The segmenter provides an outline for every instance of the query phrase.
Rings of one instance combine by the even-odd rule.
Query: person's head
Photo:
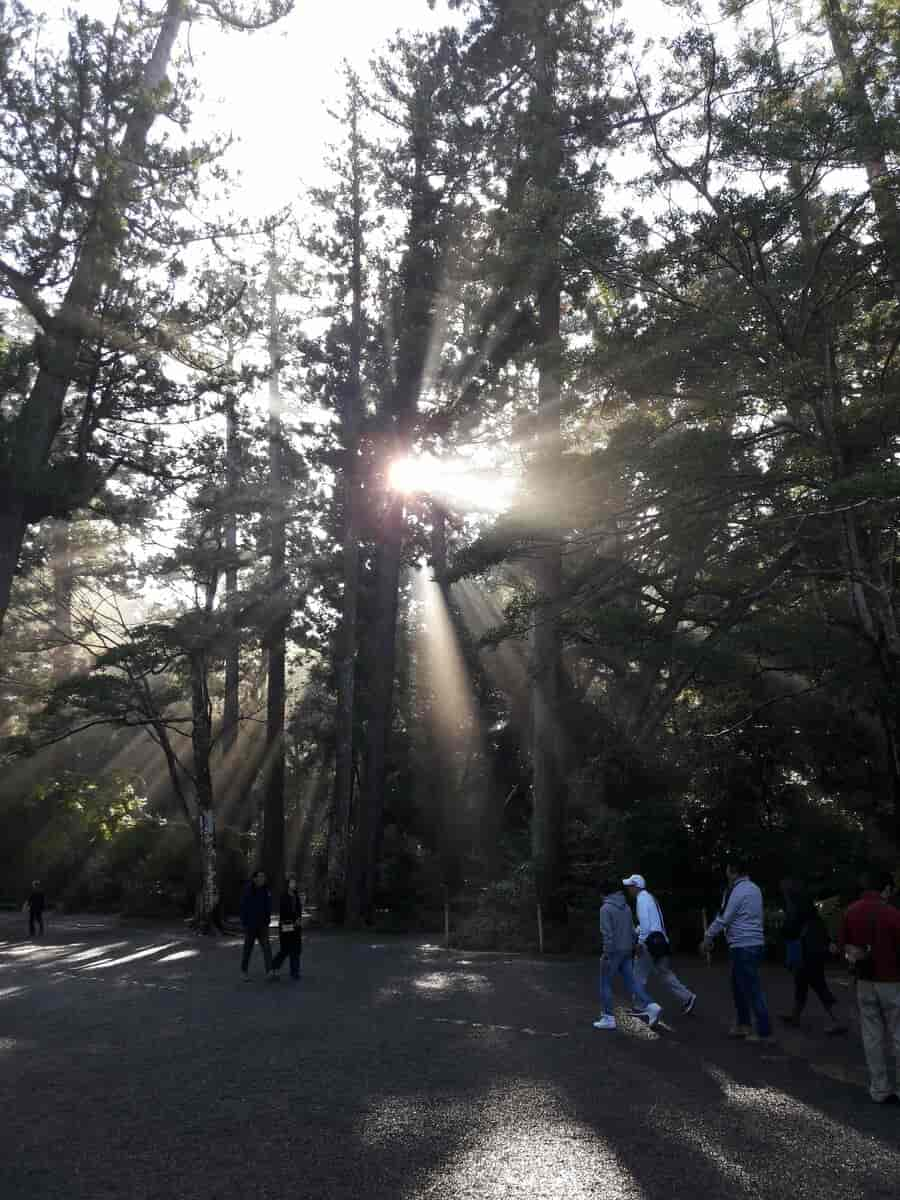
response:
[[[729,884],[733,885],[736,880],[748,874],[748,864],[744,857],[739,855],[733,855],[727,860],[725,868],[725,873]]]
[[[622,883],[628,896],[632,899],[636,898],[639,892],[646,889],[646,883],[644,877],[639,874],[633,874],[623,880]]]
[[[792,878],[783,878],[780,883],[780,889],[782,894],[786,900],[796,900],[801,897],[803,890],[799,882]]]
[[[291,873],[287,877],[286,883],[287,885],[287,891],[291,893],[296,893],[298,889],[298,880],[296,874]]]
[[[894,883],[893,876],[888,872],[871,867],[863,870],[858,877],[858,884],[861,891],[866,892],[877,892],[886,900],[890,899],[894,890]]]
[[[252,881],[255,887],[263,887],[266,883],[266,875],[265,871],[261,869],[257,869],[252,876]]]
[[[32,881],[32,889],[36,890],[40,888],[40,880],[36,879]]]
[[[610,896],[622,892],[622,886],[618,880],[613,878],[602,880],[599,886],[600,895],[604,900]]]

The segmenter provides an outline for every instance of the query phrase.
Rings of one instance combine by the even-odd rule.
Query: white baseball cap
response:
[[[642,889],[646,889],[646,883],[644,877],[639,874],[633,874],[622,881],[625,886],[633,886]]]

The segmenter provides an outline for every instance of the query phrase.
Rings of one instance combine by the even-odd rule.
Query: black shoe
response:
[[[880,1101],[875,1102],[886,1106],[893,1106],[900,1105],[900,1097],[896,1093],[892,1093]]]

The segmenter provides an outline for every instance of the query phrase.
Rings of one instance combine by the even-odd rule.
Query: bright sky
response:
[[[340,138],[325,109],[338,103],[342,90],[340,67],[345,58],[364,76],[369,62],[399,28],[408,31],[434,29],[460,16],[448,13],[444,0],[438,0],[432,12],[425,0],[297,0],[294,12],[275,26],[257,33],[221,32],[205,21],[191,28],[189,46],[205,98],[197,113],[196,132],[232,133],[238,142],[227,159],[232,171],[240,171],[242,179],[234,205],[244,216],[268,215],[297,196],[301,188],[323,182],[322,162],[327,144]],[[640,0],[623,6],[625,15],[640,39],[674,32],[682,18],[661,0]],[[70,6],[108,20],[115,13],[118,0],[70,0]],[[50,16],[61,16],[63,0],[31,0]]]

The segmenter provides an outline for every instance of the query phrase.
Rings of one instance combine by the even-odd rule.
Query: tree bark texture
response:
[[[196,646],[190,653],[191,692],[192,698],[192,735],[193,776],[198,813],[198,834],[200,857],[201,890],[198,917],[204,928],[208,928],[215,919],[218,905],[218,896],[213,787],[211,767],[212,737],[212,706],[208,689],[208,663],[205,649]]]
[[[269,601],[273,614],[268,636],[267,665],[267,708],[262,863],[274,895],[279,894],[284,871],[285,832],[284,826],[285,755],[284,730],[286,703],[286,628],[288,618],[285,605],[288,583],[286,571],[286,514],[283,475],[280,376],[280,340],[275,247],[273,234],[269,278],[269,476],[271,497],[270,536]]]
[[[225,446],[227,501],[224,539],[226,555],[225,586],[225,601],[227,606],[233,606],[238,588],[236,499],[239,483],[239,451],[236,397],[230,389],[225,398],[226,438]],[[240,636],[237,628],[232,628],[229,634],[225,655],[225,682],[222,733],[223,756],[226,762],[236,742],[240,715],[239,702],[240,662]]]
[[[402,497],[390,497],[376,566],[375,611],[371,629],[371,670],[363,781],[353,834],[353,868],[348,884],[346,923],[352,927],[370,919],[376,886],[378,853],[381,840],[388,747],[392,721],[396,647],[399,580],[405,522]]]
[[[346,903],[350,826],[353,803],[354,765],[354,721],[360,552],[359,541],[358,452],[362,411],[361,381],[362,339],[362,260],[363,252],[362,221],[361,152],[358,126],[359,92],[355,85],[350,98],[351,238],[351,307],[349,372],[342,405],[341,420],[344,453],[342,479],[344,521],[342,545],[343,592],[341,617],[336,646],[336,687],[337,697],[335,767],[333,801],[329,825],[328,866],[328,898],[331,912],[342,912]]]
[[[537,141],[533,148],[534,182],[544,192],[537,235],[540,239],[537,279],[539,342],[536,355],[539,374],[536,463],[537,495],[544,514],[538,521],[539,537],[533,565],[535,586],[539,597],[532,636],[532,738],[533,806],[531,836],[533,865],[538,899],[546,916],[561,917],[565,910],[559,896],[564,870],[564,838],[566,794],[562,739],[559,721],[561,660],[558,609],[562,586],[562,545],[558,491],[564,472],[560,411],[562,356],[560,309],[562,289],[559,257],[562,226],[558,180],[562,165],[563,149],[555,89],[555,60],[548,17],[541,11],[536,20],[534,110]]]
[[[407,248],[399,269],[400,290],[393,386],[388,388],[382,413],[392,433],[384,444],[397,458],[409,452],[433,323],[434,302],[439,288],[438,269],[439,248],[446,233],[440,219],[440,193],[431,187],[428,164],[432,87],[426,64],[408,100],[411,175],[408,208]],[[389,492],[385,502],[384,523],[376,564],[375,608],[371,642],[371,679],[366,737],[365,772],[353,835],[346,921],[353,926],[368,918],[372,910],[381,835],[392,711],[396,648],[398,593],[405,526],[403,499]]]
[[[865,75],[854,50],[848,20],[842,0],[823,0],[822,9],[832,46],[845,87],[851,111],[858,161],[866,171],[875,211],[879,234],[896,296],[900,300],[900,212],[897,201],[897,182],[888,165],[884,138],[867,89]]]

